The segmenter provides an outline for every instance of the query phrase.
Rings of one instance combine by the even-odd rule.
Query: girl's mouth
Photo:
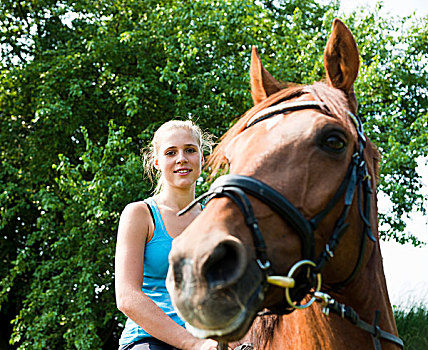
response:
[[[173,172],[176,173],[184,175],[189,173],[193,170],[191,169],[180,169]]]

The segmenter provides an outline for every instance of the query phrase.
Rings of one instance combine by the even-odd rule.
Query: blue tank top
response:
[[[173,238],[167,232],[158,208],[153,198],[149,198],[144,201],[150,206],[153,215],[155,228],[152,239],[145,245],[144,262],[144,274],[142,290],[159,308],[179,325],[184,326],[184,321],[179,318],[172,305],[170,297],[166,288],[165,281],[169,266],[168,257],[170,251]],[[129,318],[128,318],[118,344],[123,345],[131,343],[147,337],[153,337],[145,331],[137,324]]]

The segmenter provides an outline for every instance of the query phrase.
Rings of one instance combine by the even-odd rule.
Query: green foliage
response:
[[[384,239],[394,239],[402,243],[411,240],[416,246],[421,243],[411,235],[401,235],[405,228],[404,220],[411,211],[418,210],[425,213],[426,200],[417,192],[421,189],[420,175],[416,171],[416,159],[427,156],[428,144],[427,86],[428,76],[427,64],[428,54],[428,38],[427,17],[423,20],[410,23],[407,19],[381,18],[377,11],[362,18],[353,18],[349,20],[357,38],[362,60],[360,75],[355,87],[360,105],[360,113],[366,120],[365,129],[370,138],[378,147],[382,157],[380,180],[380,189],[389,196],[392,206],[390,212],[380,214],[380,222],[384,229],[381,233]],[[410,27],[406,30],[402,30],[406,25]]]
[[[307,83],[323,78],[322,54],[332,21],[337,14],[337,2],[321,5],[314,1],[155,1],[151,0],[69,1],[34,0],[25,2],[8,0],[0,2],[1,51],[0,74],[0,228],[1,232],[0,303],[0,322],[12,336],[13,346],[18,348],[117,349],[117,340],[124,318],[114,305],[113,263],[117,223],[122,208],[128,203],[148,196],[153,188],[142,175],[138,149],[147,144],[157,126],[172,118],[191,118],[216,136],[222,135],[239,116],[251,107],[248,71],[251,46],[256,44],[267,69],[279,80]],[[422,210],[424,202],[417,192],[421,185],[414,159],[427,156],[427,18],[414,22],[407,30],[399,31],[409,20],[384,19],[377,12],[354,14],[345,20],[356,36],[363,61],[356,87],[362,117],[366,120],[366,131],[382,152],[380,187],[393,202],[393,212],[381,214],[381,222],[387,227],[383,238],[418,242],[405,231],[403,218],[414,209]],[[203,180],[198,192],[208,188]]]
[[[394,314],[400,338],[402,339],[405,345],[405,349],[420,350],[428,349],[428,311],[425,305],[420,304],[413,306],[408,310],[398,308],[394,310]]]
[[[26,277],[26,272],[31,269],[31,287],[28,291],[18,316],[14,321],[15,327],[13,337],[14,341],[20,343],[21,349],[34,348],[72,348],[87,349],[100,348],[106,339],[105,332],[109,332],[116,323],[117,312],[115,307],[113,278],[114,272],[113,261],[115,241],[115,233],[121,209],[129,202],[143,197],[150,185],[142,181],[139,157],[132,150],[130,137],[124,136],[124,127],[118,127],[110,121],[108,137],[105,145],[97,145],[89,138],[87,129],[82,126],[81,130],[86,148],[77,164],[73,164],[65,155],[59,154],[59,163],[53,166],[59,176],[55,180],[57,188],[55,193],[48,187],[39,190],[34,197],[39,206],[40,214],[35,229],[28,238],[24,249],[14,263],[16,272],[9,284],[15,280]],[[23,333],[32,335],[31,338],[21,337]],[[7,294],[2,293],[3,302],[7,298]],[[27,260],[31,256],[31,267]]]

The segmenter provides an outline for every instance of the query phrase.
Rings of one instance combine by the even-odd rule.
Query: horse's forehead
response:
[[[275,127],[275,126],[281,122],[284,116],[284,114],[280,114],[273,117],[266,121],[265,128],[268,132],[269,131]]]
[[[313,109],[289,113],[282,113],[265,120],[237,135],[230,141],[225,150],[226,158],[230,161],[235,152],[242,152],[242,145],[246,146],[245,151],[248,152],[262,150],[265,152],[268,146],[281,145],[295,142],[299,140],[303,140],[315,134],[317,130],[321,128],[328,123],[339,125],[346,129],[346,123],[337,118],[331,117]]]

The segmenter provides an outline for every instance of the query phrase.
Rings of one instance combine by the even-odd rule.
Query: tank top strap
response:
[[[143,201],[149,205],[153,215],[155,228],[154,232],[154,236],[155,236],[157,232],[162,232],[162,234],[170,238],[171,238],[167,231],[158,207],[155,201],[151,196]]]

